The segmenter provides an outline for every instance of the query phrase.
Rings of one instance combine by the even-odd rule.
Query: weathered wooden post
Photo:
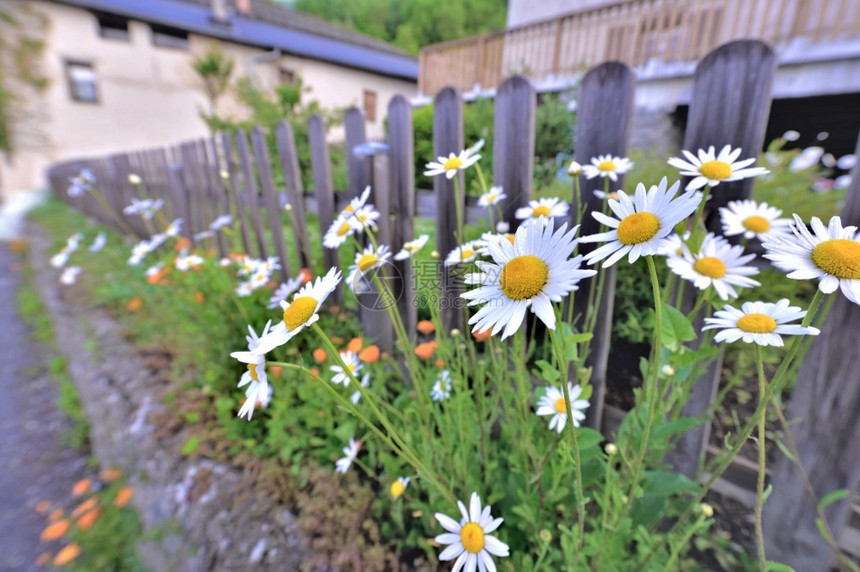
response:
[[[247,207],[256,239],[257,251],[260,258],[268,258],[269,252],[259,202],[259,196],[255,172],[250,153],[247,134],[244,130],[237,130],[236,135],[237,150],[243,176],[244,185],[243,204]]]
[[[755,40],[739,40],[724,45],[712,51],[698,64],[694,77],[693,91],[683,148],[693,152],[713,145],[718,150],[727,144],[744,149],[743,158],[756,156],[762,148],[771,99],[771,88],[776,67],[775,54],[765,43]],[[700,458],[709,441],[710,422],[685,432],[667,459],[679,471],[692,478],[698,473]],[[698,417],[705,413],[717,395],[723,353],[693,385],[690,396],[681,413],[687,417]],[[710,231],[721,233],[718,209],[729,201],[750,197],[754,179],[748,178],[741,181],[722,183],[711,193],[712,198],[706,206],[706,225]],[[701,330],[703,315],[699,315],[693,324],[697,332]],[[690,179],[681,182],[683,188]],[[691,300],[687,308],[693,309]]]
[[[786,415],[787,419],[801,419],[791,426],[791,432],[813,491],[819,500],[831,493],[841,489],[856,490],[860,474],[860,370],[857,366],[857,344],[860,337],[860,306],[851,302],[838,290],[831,295],[836,298],[821,328],[821,333],[813,342],[803,360]],[[772,491],[764,507],[764,534],[769,559],[785,563],[797,570],[826,570],[833,553],[816,526],[816,502],[807,494],[801,475],[792,461],[784,455],[779,455],[771,474]],[[860,226],[860,166],[855,166],[851,174],[851,180],[841,218],[843,225]],[[851,504],[850,496],[829,505],[824,511],[837,539],[841,528],[845,527]],[[860,138],[855,153],[860,155]]]
[[[249,227],[248,217],[245,210],[244,202],[242,198],[243,192],[241,182],[241,172],[237,166],[235,156],[234,146],[231,135],[225,132],[221,137],[222,148],[224,153],[224,168],[228,175],[228,180],[225,184],[229,186],[229,194],[232,195],[232,200],[239,220],[240,232],[245,251],[249,256],[254,256],[254,250]]]
[[[345,111],[344,123],[348,176],[348,190],[347,197],[351,199],[359,195],[371,183],[371,165],[368,157],[357,155],[352,150],[366,142],[365,120],[363,112],[354,106]]]
[[[629,67],[619,62],[607,62],[594,67],[583,77],[577,113],[575,157],[580,164],[589,164],[592,158],[603,153],[622,157],[626,156],[632,115],[635,78]],[[586,363],[592,367],[591,381],[593,392],[586,420],[588,426],[599,429],[602,423],[614,299],[616,268],[612,266],[604,270],[604,280],[590,353]],[[589,180],[581,175],[580,184],[583,215],[577,213],[578,205],[571,205],[571,225],[581,216],[580,236],[601,232],[601,225],[589,213],[602,210],[603,200],[593,195],[593,190],[603,187],[603,179]],[[581,327],[585,314],[594,309],[588,308],[589,289],[597,287],[597,277],[582,282],[574,302],[574,322]],[[589,243],[581,243],[579,247],[579,254],[585,254],[599,246]],[[617,183],[612,183],[612,188],[624,188],[624,178],[621,174]]]
[[[283,232],[283,223],[279,201],[276,196],[268,147],[265,134],[259,126],[255,126],[252,131],[251,138],[260,178],[263,202],[267,211],[271,236],[274,243],[274,249],[279,259],[281,268],[280,273],[282,282],[286,282],[291,276],[288,254]]]
[[[329,153],[325,135],[326,130],[324,120],[318,115],[314,115],[309,119],[308,128],[308,135],[311,152],[311,167],[313,172],[314,190],[321,233],[323,235],[331,225],[335,216],[335,209],[334,194],[331,174]],[[338,252],[327,248],[323,248],[323,260],[326,272],[331,267],[339,266]],[[339,303],[342,299],[343,294],[342,285],[339,284],[335,291],[331,294],[331,298],[334,303]]]
[[[291,222],[300,268],[312,268],[312,257],[305,215],[303,188],[294,135],[291,124],[281,120],[276,126],[275,134],[284,180],[287,202],[291,209]]]
[[[531,195],[534,165],[536,92],[528,79],[521,76],[514,76],[504,81],[497,90],[494,106],[494,136],[493,181],[488,183],[502,186],[507,197],[502,206],[503,219],[511,224],[513,230],[517,226],[514,214],[517,208],[528,205]]]

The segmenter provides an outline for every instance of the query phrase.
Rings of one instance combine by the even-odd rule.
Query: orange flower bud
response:
[[[93,525],[96,520],[101,514],[101,508],[96,508],[85,513],[78,518],[77,525],[82,531],[86,531],[90,529]]]
[[[62,518],[64,516],[64,512],[60,509],[55,509],[55,510],[51,512],[48,518],[49,522],[53,522],[58,520]]]
[[[98,502],[96,498],[94,496],[80,504],[72,513],[72,517],[77,517],[86,512],[96,507]]]
[[[282,373],[282,366],[270,366],[270,371],[275,379],[281,379]]]
[[[117,479],[122,476],[122,471],[116,468],[109,468],[102,471],[100,475],[100,478],[105,481],[112,481]]]
[[[198,304],[203,304],[204,300],[204,296],[201,292],[197,291],[194,295],[196,300]]]
[[[478,342],[485,342],[490,336],[491,329],[489,328],[479,332],[472,333],[474,339]]]
[[[441,368],[445,366],[445,361],[442,359],[440,358],[435,361],[436,368],[437,367]]]
[[[62,566],[72,561],[80,554],[81,550],[77,543],[73,542],[62,549],[56,556],[54,560],[54,565],[58,566]]]
[[[436,342],[426,342],[418,345],[415,349],[415,353],[419,358],[427,360],[431,358],[436,348],[434,344]]]
[[[38,556],[35,562],[37,566],[43,566],[47,564],[51,559],[51,554],[48,552],[41,552]]]
[[[60,538],[69,530],[70,524],[69,520],[58,520],[45,528],[40,535],[40,540],[45,541],[51,541]]]
[[[309,369],[310,372],[315,375],[318,376],[320,375],[320,371],[318,368],[314,367],[313,367]]]
[[[377,345],[371,345],[361,350],[358,357],[361,361],[367,363],[374,363],[379,360],[380,355],[380,351]]]
[[[361,337],[353,337],[348,343],[346,347],[347,350],[357,353],[362,349],[363,345],[363,341]]]
[[[174,246],[174,250],[178,252],[185,249],[189,249],[191,246],[191,242],[188,238],[184,237],[180,237],[177,241]]]
[[[321,363],[325,361],[327,357],[326,351],[322,348],[318,348],[313,351],[313,357],[316,362]]]
[[[43,513],[50,509],[51,505],[51,502],[47,500],[43,500],[39,502],[38,502],[35,507],[36,511]]]
[[[313,279],[313,274],[310,270],[306,268],[302,268],[299,272],[298,277],[302,280],[302,284],[305,284],[309,282]]]
[[[124,507],[129,501],[132,497],[133,493],[133,489],[129,487],[122,487],[118,492],[113,502],[114,505],[118,507]]]
[[[425,335],[429,335],[435,332],[435,325],[431,321],[427,320],[418,321],[417,328],[419,332]]]
[[[127,309],[134,312],[140,309],[142,305],[142,300],[138,297],[132,297],[127,304]]]

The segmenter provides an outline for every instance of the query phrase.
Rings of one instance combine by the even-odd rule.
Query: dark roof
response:
[[[93,10],[102,11],[148,22],[169,26],[212,37],[243,44],[258,46],[268,50],[279,49],[286,53],[330,62],[350,67],[415,81],[418,75],[418,65],[415,58],[379,40],[334,25],[320,19],[260,0],[253,0],[251,13],[247,15],[238,14],[231,8],[229,26],[213,22],[211,18],[211,0],[54,0],[59,2]]]

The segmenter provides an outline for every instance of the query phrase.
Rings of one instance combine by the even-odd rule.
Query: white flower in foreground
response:
[[[733,236],[743,234],[744,238],[749,239],[777,233],[784,234],[790,231],[791,219],[781,218],[782,210],[764,203],[757,203],[752,200],[729,201],[726,206],[719,209],[724,237]]]
[[[348,240],[355,232],[355,228],[350,222],[349,215],[340,215],[333,221],[323,238],[323,245],[327,248],[334,249],[338,248]]]
[[[81,272],[81,268],[78,266],[69,266],[71,267],[65,268],[59,279],[62,284],[67,285],[71,285],[76,283],[77,277]]]
[[[289,279],[286,283],[281,283],[271,296],[267,306],[268,309],[273,309],[279,306],[282,301],[284,301],[302,285],[302,281],[301,277]]]
[[[578,162],[574,160],[569,165],[567,171],[568,175],[573,176],[578,176],[583,172],[583,168]]]
[[[789,299],[782,299],[776,303],[756,302],[745,302],[740,310],[726,304],[723,310],[714,312],[714,317],[705,318],[706,325],[701,330],[719,329],[714,338],[715,343],[725,341],[730,343],[740,339],[747,343],[755,343],[762,346],[784,346],[781,335],[818,335],[819,329],[812,327],[807,327],[787,323],[806,317],[806,311],[789,305]]]
[[[640,257],[659,253],[666,245],[666,239],[672,232],[674,226],[694,212],[702,199],[695,197],[695,191],[689,190],[676,198],[681,182],[677,182],[667,189],[667,180],[665,176],[657,186],[653,186],[647,191],[642,183],[638,183],[633,199],[622,191],[618,192],[619,200],[608,200],[608,206],[618,218],[613,218],[599,212],[593,211],[593,217],[613,230],[583,237],[580,242],[606,242],[608,243],[588,253],[585,258],[589,265],[609,257],[602,266],[607,267],[615,263],[629,253],[629,262],[632,263]]]
[[[680,175],[694,177],[686,186],[687,191],[701,188],[707,185],[712,187],[724,182],[736,181],[769,173],[767,169],[760,167],[745,168],[755,162],[755,158],[752,158],[736,161],[742,151],[741,147],[733,150],[730,145],[725,145],[719,153],[715,155],[715,148],[711,145],[707,151],[700,149],[697,156],[686,150],[682,151],[688,161],[675,157],[669,159],[668,164],[681,170]]]
[[[283,319],[271,331],[265,340],[261,340],[261,347],[265,348],[264,353],[284,344],[308,326],[314,323],[319,319],[318,310],[325,300],[337,286],[341,278],[341,272],[336,268],[331,268],[325,276],[316,278],[315,282],[308,282],[296,294],[292,302],[281,301],[280,305],[283,310]]]
[[[403,248],[394,256],[394,260],[405,260],[411,258],[425,246],[429,239],[429,235],[425,234],[413,240],[404,243]]]
[[[438,157],[437,161],[427,163],[425,167],[427,169],[424,173],[425,176],[435,176],[443,174],[449,179],[453,178],[459,170],[463,170],[469,167],[478,161],[482,156],[478,154],[470,154],[469,149],[461,151],[458,156],[451,152],[448,158],[442,157]]]
[[[184,256],[177,256],[174,262],[176,269],[183,272],[196,268],[203,264],[204,260],[203,258],[194,254]]]
[[[693,282],[694,286],[702,291],[712,285],[721,299],[737,298],[738,294],[734,287],[751,287],[760,286],[759,282],[748,277],[759,273],[759,269],[745,265],[755,258],[755,254],[743,254],[743,246],[733,245],[723,238],[710,233],[705,236],[698,254],[692,254],[685,244],[681,246],[682,254],[678,256],[668,256],[667,261],[669,268],[683,279]]]
[[[842,226],[841,220],[837,215],[831,218],[827,227],[816,216],[811,219],[812,234],[807,228],[800,217],[794,214],[793,236],[779,237],[765,237],[762,243],[766,251],[764,257],[769,259],[779,268],[788,273],[788,278],[803,280],[819,279],[819,290],[827,295],[840,288],[845,296],[853,303],[860,304],[860,240],[855,226]]]
[[[261,350],[261,340],[265,338],[269,332],[271,320],[264,327],[259,337],[252,327],[248,326],[249,334],[246,338],[248,345],[248,351],[231,352],[230,356],[247,365],[248,371],[244,373],[240,379],[238,387],[249,386],[246,392],[246,400],[239,411],[238,416],[242,417],[247,415],[250,422],[253,413],[258,402],[266,404],[269,398],[269,388],[267,380],[265,352]]]
[[[578,398],[582,392],[581,385],[568,382],[572,410],[572,415],[569,416],[564,398],[563,390],[553,386],[547,387],[544,395],[539,399],[536,415],[541,416],[552,415],[549,424],[549,429],[561,433],[565,427],[568,417],[572,417],[574,427],[578,427],[585,418],[584,410],[589,407],[589,402]]]
[[[349,223],[353,226],[356,232],[360,234],[367,228],[368,228],[375,232],[378,228],[375,221],[381,216],[381,213],[375,209],[374,205],[365,205],[354,211],[348,219]]]
[[[390,486],[389,491],[392,497],[396,499],[401,497],[405,491],[408,486],[410,481],[410,477],[398,477]]]
[[[487,249],[494,262],[477,262],[480,272],[466,274],[465,284],[475,284],[480,286],[460,295],[469,301],[469,305],[484,304],[468,323],[474,325],[472,332],[481,332],[492,328],[491,335],[495,335],[504,329],[502,339],[511,335],[520,327],[529,308],[549,329],[555,329],[555,314],[551,302],[559,302],[570,292],[578,289],[578,281],[597,273],[593,270],[580,270],[582,256],[570,257],[578,242],[575,236],[578,226],[568,231],[566,222],[558,230],[554,230],[554,223],[551,219],[547,225],[524,225],[517,230],[513,244],[506,240],[488,243]]]
[[[218,216],[209,226],[210,230],[215,231],[219,230],[224,227],[232,224],[232,216],[228,214]]]
[[[498,204],[507,197],[501,186],[492,186],[487,192],[481,195],[478,200],[478,205],[485,208]]]
[[[168,226],[164,233],[165,237],[170,237],[177,236],[181,231],[183,220],[182,218],[178,218],[171,222]]]
[[[340,216],[347,217],[361,208],[365,206],[370,196],[371,190],[371,186],[366,186],[360,195],[350,200],[349,204],[341,211]]]
[[[356,253],[354,264],[349,267],[349,274],[347,278],[347,282],[352,290],[357,293],[368,292],[369,286],[365,280],[365,275],[372,270],[380,268],[391,256],[391,252],[387,245],[381,245],[378,250],[369,244],[363,251]]]
[[[360,390],[356,390],[350,397],[350,401],[355,405],[359,403],[361,399],[362,394]],[[370,387],[370,375],[367,373],[365,373],[362,378],[360,383],[361,387],[366,388]]]
[[[509,546],[490,534],[502,524],[503,518],[492,519],[490,505],[482,509],[480,499],[474,491],[471,496],[468,512],[462,501],[457,501],[462,517],[459,522],[441,513],[436,513],[435,518],[447,532],[436,536],[435,541],[442,545],[449,545],[438,555],[441,561],[456,559],[453,570],[457,571],[474,572],[478,568],[483,572],[494,572],[496,568],[491,556],[504,557],[509,556]]]
[[[336,461],[336,472],[345,474],[351,466],[357,455],[361,447],[362,443],[351,438],[349,446],[343,448],[344,457]]]
[[[452,379],[448,370],[443,370],[438,374],[430,393],[431,397],[434,401],[442,401],[447,399],[450,397],[452,388]]]
[[[352,378],[362,369],[362,365],[357,354],[351,350],[344,352],[339,352],[340,357],[346,366],[345,368],[338,364],[330,366],[330,370],[335,373],[331,381],[335,384],[343,384],[345,387],[349,385]]]
[[[104,247],[107,241],[106,233],[100,231],[90,246],[88,251],[95,253],[101,251]]]
[[[537,220],[545,224],[552,217],[566,217],[569,211],[569,207],[567,203],[555,197],[550,198],[544,198],[530,201],[528,206],[518,208],[515,212],[515,218],[522,220]]]
[[[591,164],[582,165],[582,172],[587,179],[592,179],[599,176],[604,178],[608,177],[611,181],[618,181],[618,174],[623,174],[629,171],[635,165],[629,159],[615,156],[609,154],[600,156],[591,159]]]
[[[470,262],[476,259],[485,245],[483,240],[478,239],[466,242],[454,248],[447,256],[444,265],[451,266],[458,264]]]

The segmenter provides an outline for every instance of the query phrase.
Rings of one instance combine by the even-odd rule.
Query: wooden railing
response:
[[[489,34],[431,45],[421,49],[420,56],[419,89],[425,94],[434,94],[445,86],[454,86],[462,90],[470,90],[477,84],[486,89],[497,87],[504,77],[519,73],[539,82],[551,77],[572,76],[602,61],[617,60],[638,68],[653,60],[664,62],[694,62],[718,45],[739,38],[758,38],[778,48],[796,40],[812,44],[860,38],[860,0],[618,0],[598,7]]]

